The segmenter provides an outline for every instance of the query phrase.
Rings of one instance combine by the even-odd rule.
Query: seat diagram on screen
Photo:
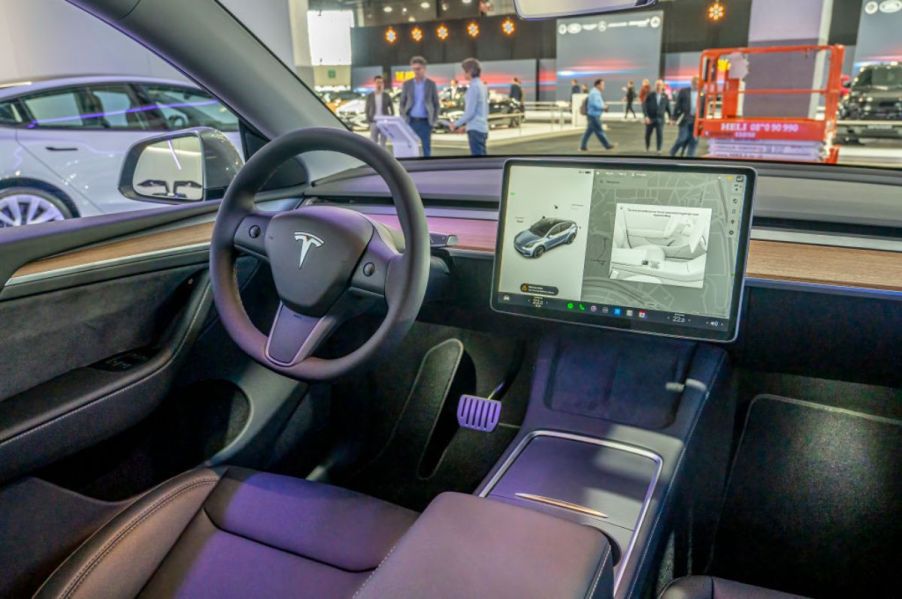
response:
[[[712,211],[708,208],[699,208],[634,204],[618,204],[616,210],[611,261],[609,277],[613,280],[653,283],[683,287],[702,288],[704,284]]]

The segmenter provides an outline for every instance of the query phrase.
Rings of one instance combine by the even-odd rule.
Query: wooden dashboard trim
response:
[[[902,256],[899,252],[761,240],[752,240],[747,268],[747,277],[759,279],[870,289],[902,291]],[[213,223],[202,223],[143,235],[86,248],[39,260],[23,266],[13,275],[12,279],[70,271],[74,269],[100,267],[111,262],[132,259],[209,244]],[[429,217],[429,231],[445,234],[454,234],[457,238],[456,249],[494,253],[497,224],[495,220],[484,220],[441,217]],[[399,223],[394,215],[372,215],[368,217],[396,228]]]

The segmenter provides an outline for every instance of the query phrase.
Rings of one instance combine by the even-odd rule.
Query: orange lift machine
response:
[[[700,63],[700,91],[697,109],[696,136],[708,140],[708,157],[727,158],[837,162],[839,149],[833,145],[842,88],[842,69],[845,50],[842,45],[800,45],[786,46],[708,49],[702,52]],[[750,55],[771,54],[791,55],[799,52],[812,61],[811,81],[816,81],[815,73],[823,73],[823,86],[819,88],[750,88],[746,86]],[[746,99],[752,96],[808,96],[811,108],[808,114],[797,116],[744,116]],[[819,61],[818,53],[825,54]],[[818,109],[823,104],[823,113]]]

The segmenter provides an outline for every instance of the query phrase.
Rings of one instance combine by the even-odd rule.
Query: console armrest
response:
[[[613,576],[611,550],[605,536],[597,530],[541,513],[490,499],[455,493],[444,493],[434,500],[357,593],[356,597],[428,597],[432,598],[489,597],[498,598],[549,597],[610,598],[613,593]]]

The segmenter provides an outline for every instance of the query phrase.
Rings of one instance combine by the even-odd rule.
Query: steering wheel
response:
[[[286,376],[303,381],[332,380],[362,366],[378,352],[400,340],[413,324],[423,301],[429,274],[430,244],[424,208],[413,181],[400,164],[382,147],[354,133],[331,128],[310,128],[290,132],[268,143],[247,161],[228,188],[217,215],[210,248],[210,274],[215,303],[225,329],[240,348],[260,364]],[[404,237],[404,248],[398,247],[387,230],[358,212],[334,206],[306,206],[276,214],[255,210],[255,194],[282,163],[303,152],[330,151],[346,154],[367,164],[389,185]],[[238,289],[235,262],[241,251],[269,261],[280,304],[269,333],[265,335],[253,325],[243,306]],[[325,359],[312,355],[342,322],[373,307],[374,303],[388,307],[380,326],[359,348],[339,358]]]

